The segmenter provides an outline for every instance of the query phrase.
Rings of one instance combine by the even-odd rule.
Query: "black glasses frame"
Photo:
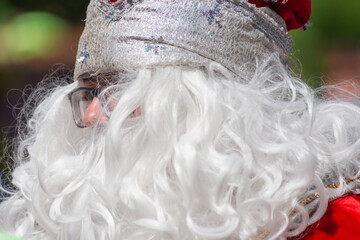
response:
[[[72,95],[76,92],[83,90],[84,90],[90,93],[90,100],[91,102],[94,98],[99,96],[104,87],[108,86],[111,83],[118,82],[118,80],[109,80],[98,87],[94,89],[95,88],[81,87],[77,88],[71,91],[68,95],[68,96],[72,110],[72,113],[75,124],[80,128],[86,128],[86,124],[80,125],[78,122],[74,112],[74,104],[72,101]]]

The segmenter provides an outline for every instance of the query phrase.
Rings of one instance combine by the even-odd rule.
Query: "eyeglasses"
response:
[[[115,89],[110,86],[113,86],[119,81],[115,80],[110,80],[105,83],[94,89],[95,88],[80,87],[75,89],[68,94],[72,109],[72,114],[76,125],[80,128],[85,128],[86,126],[83,120],[85,113],[95,97],[99,97],[100,96],[99,100],[102,108],[102,113],[109,117],[108,115],[114,108],[118,102],[118,98],[114,97],[113,90]],[[107,91],[100,95],[104,89]]]

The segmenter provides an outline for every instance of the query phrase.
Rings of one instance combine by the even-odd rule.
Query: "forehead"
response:
[[[120,78],[118,72],[110,72],[94,73],[88,72],[79,76],[77,80],[79,85],[93,86],[94,85],[101,85],[109,81],[116,80],[114,79]]]

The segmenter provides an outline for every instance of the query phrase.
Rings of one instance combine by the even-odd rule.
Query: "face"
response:
[[[77,126],[81,128],[88,127],[93,127],[98,123],[104,123],[109,121],[110,114],[116,106],[121,96],[121,92],[124,90],[126,83],[118,78],[118,75],[114,73],[108,73],[104,74],[100,74],[87,77],[80,77],[78,80],[78,86],[68,95],[71,103],[74,120]],[[133,117],[140,115],[140,107],[139,107],[128,116]]]

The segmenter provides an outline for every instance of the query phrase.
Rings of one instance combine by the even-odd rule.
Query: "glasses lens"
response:
[[[102,91],[100,95],[100,101],[105,114],[109,117],[110,117],[111,113],[115,108],[119,101],[120,97],[122,94],[122,89],[124,88],[117,86],[119,85],[115,85],[111,86],[108,86],[102,90]]]
[[[123,91],[127,84],[123,83],[119,84],[119,80],[114,80],[112,81],[108,81],[104,83],[99,87],[94,89],[82,87],[74,90],[70,95],[69,94],[72,108],[73,117],[75,122],[78,127],[82,128],[86,127],[85,122],[84,124],[83,119],[88,109],[92,102],[95,97],[100,100],[101,108],[101,114],[105,114],[108,119],[118,103]]]
[[[87,110],[87,109],[91,103],[92,99],[92,95],[89,89],[77,89],[76,91],[72,93],[71,98],[72,109],[73,115],[75,122],[78,127],[86,127],[84,123],[83,122],[83,118]]]

